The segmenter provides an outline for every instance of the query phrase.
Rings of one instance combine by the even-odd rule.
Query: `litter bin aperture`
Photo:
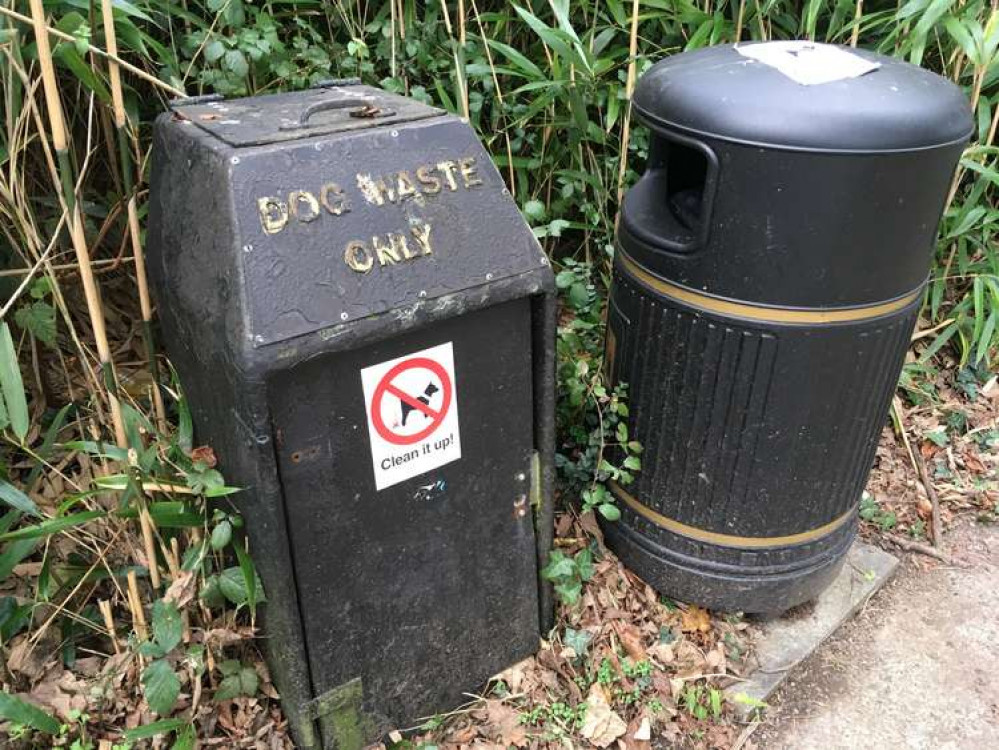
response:
[[[646,171],[623,199],[608,320],[608,369],[613,380],[630,383],[631,434],[644,445],[643,468],[633,485],[613,487],[624,513],[621,522],[606,524],[607,540],[624,562],[666,594],[722,610],[777,612],[813,598],[834,577],[856,532],[857,508],[921,302],[938,224],[957,161],[972,131],[969,107],[961,91],[948,81],[915,66],[869,52],[797,41],[717,47],[677,55],[652,66],[636,87],[632,111],[652,135]]]
[[[359,748],[387,729],[414,726],[420,718],[451,709],[495,673],[536,651],[552,605],[538,581],[539,560],[550,546],[553,463],[554,284],[549,263],[468,123],[424,104],[366,86],[339,83],[304,92],[231,100],[189,100],[176,103],[155,125],[148,243],[166,346],[185,387],[199,440],[213,445],[228,483],[245,489],[232,497],[242,512],[266,595],[263,642],[298,747]]]

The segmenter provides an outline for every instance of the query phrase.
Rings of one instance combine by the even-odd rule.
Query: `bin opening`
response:
[[[708,167],[708,161],[704,152],[700,149],[675,141],[671,141],[665,144],[665,169],[667,176],[667,196],[669,209],[678,222],[687,229],[694,231],[700,229]]]

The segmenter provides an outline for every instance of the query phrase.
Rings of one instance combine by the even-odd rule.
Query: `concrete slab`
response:
[[[850,548],[841,572],[826,591],[815,601],[791,610],[781,617],[764,623],[760,626],[761,634],[754,646],[758,667],[742,681],[726,689],[726,697],[738,717],[745,720],[762,707],[793,668],[809,656],[865,603],[892,575],[898,564],[898,559],[878,548],[859,541]]]

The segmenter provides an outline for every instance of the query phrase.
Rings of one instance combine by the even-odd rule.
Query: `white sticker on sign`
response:
[[[777,41],[735,47],[741,55],[771,66],[801,85],[813,85],[862,76],[880,67],[880,63],[871,61],[838,46],[805,41]]]
[[[361,372],[376,489],[381,490],[460,459],[461,455],[457,394],[452,342],[444,344],[364,368]]]

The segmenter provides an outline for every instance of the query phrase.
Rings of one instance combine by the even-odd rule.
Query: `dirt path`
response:
[[[907,750],[982,750],[999,747],[999,527],[968,524],[948,535],[945,543],[956,559],[952,567],[918,556],[909,556],[883,591],[872,599],[863,611],[792,676],[772,705],[769,718],[750,741],[762,750],[902,749]]]

